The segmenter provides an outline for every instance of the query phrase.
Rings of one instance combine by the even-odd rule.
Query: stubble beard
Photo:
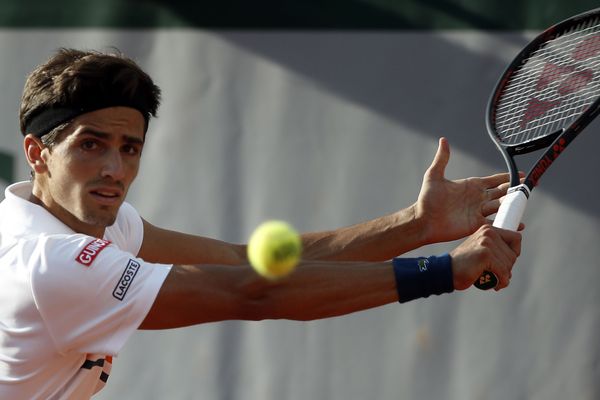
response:
[[[106,209],[102,212],[89,210],[83,210],[79,219],[85,224],[100,228],[106,228],[114,224],[116,220],[118,212]]]

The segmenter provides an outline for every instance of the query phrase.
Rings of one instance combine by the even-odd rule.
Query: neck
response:
[[[87,224],[76,217],[63,208],[57,205],[52,206],[50,201],[44,201],[43,193],[34,181],[32,192],[28,199],[29,201],[42,207],[56,218],[73,230],[75,232],[98,238],[103,238],[105,230],[105,226]]]

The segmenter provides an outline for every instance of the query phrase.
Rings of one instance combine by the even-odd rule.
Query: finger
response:
[[[510,182],[505,182],[493,188],[487,188],[485,191],[487,198],[491,200],[503,197],[507,194],[508,190],[511,186]],[[522,178],[520,183],[524,182],[524,178]]]
[[[510,270],[511,260],[517,259],[514,254],[501,236],[499,230],[489,225],[483,225],[478,231],[478,235],[481,236],[481,244],[484,250],[481,256],[485,257],[483,264],[484,269],[493,272],[497,279],[496,290],[500,290],[508,285],[510,278]]]
[[[508,287],[510,283],[510,280],[508,279],[504,280],[499,280],[499,282],[497,286],[493,289],[497,292],[504,289]]]
[[[505,195],[508,188],[508,187],[507,183],[506,185],[501,185],[497,187],[486,189],[485,192],[486,197],[488,200],[492,200],[497,199]]]
[[[484,217],[486,217],[495,213],[498,211],[500,204],[500,199],[490,201],[486,202],[482,205],[482,213]]]
[[[488,216],[498,211],[500,205],[504,199],[506,195],[506,191],[510,185],[507,183],[499,186],[495,188],[485,190],[485,196],[487,200],[482,206],[482,213],[484,216]]]
[[[506,195],[501,196],[499,199],[498,199],[500,203],[502,203],[506,197]]]
[[[504,242],[510,247],[517,257],[521,254],[521,241],[522,237],[520,233],[515,231],[498,228],[494,228],[498,233]]]
[[[450,150],[449,145],[447,139],[443,138],[439,138],[438,148],[435,156],[432,163],[428,169],[427,174],[429,178],[438,179],[443,179],[445,174],[445,169],[448,163],[450,155]]]
[[[495,274],[498,280],[495,290],[497,291],[507,287],[513,274],[511,272],[518,255],[514,250],[510,243],[519,240],[515,237],[520,235],[512,231],[508,231],[498,228],[493,228],[489,233],[489,240],[487,247],[489,254],[489,263],[487,268]]]
[[[511,244],[504,242],[499,242],[499,252],[505,264],[504,264],[508,272],[510,272],[520,253],[520,242],[516,250]]]
[[[503,185],[507,185],[506,188],[510,187],[510,173],[499,173],[492,175],[480,178],[484,187],[489,188],[496,186]],[[520,179],[520,183],[524,183],[525,173],[520,170],[518,174]]]
[[[498,186],[497,188],[501,193],[505,194],[506,192],[510,187],[510,182],[506,182]]]
[[[512,267],[513,267],[517,257],[510,247],[498,236],[498,241],[497,246],[494,250],[494,265],[491,269],[495,272],[498,279],[498,283],[495,288],[497,291],[507,287],[510,283],[512,276]]]
[[[508,259],[505,254],[501,251],[494,251],[491,257],[490,262],[491,265],[487,268],[494,273],[498,281],[494,289],[497,291],[502,289],[509,285],[510,277],[510,271],[507,267]]]
[[[509,182],[510,178],[510,174],[508,173],[499,173],[497,174],[496,174],[480,178],[481,180],[482,185],[486,188],[491,188],[496,187],[507,182]]]
[[[512,268],[516,260],[516,255],[507,247],[509,246],[503,245],[504,249],[499,252],[498,257],[498,269],[502,272],[498,275],[499,283],[495,289],[498,290],[505,288],[509,286],[512,275]]]

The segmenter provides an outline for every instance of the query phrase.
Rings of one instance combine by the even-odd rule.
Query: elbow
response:
[[[274,320],[278,320],[282,319],[304,321],[312,319],[299,308],[294,306],[295,302],[285,294],[289,292],[286,288],[286,280],[276,281],[269,281],[259,277],[240,287],[237,292],[239,295],[237,302],[236,312],[241,320],[253,321]]]
[[[239,296],[236,302],[235,313],[237,317],[236,319],[250,321],[258,321],[278,319],[284,318],[277,306],[277,301],[269,290],[265,288],[258,289],[254,288],[251,290],[244,289],[239,291]]]

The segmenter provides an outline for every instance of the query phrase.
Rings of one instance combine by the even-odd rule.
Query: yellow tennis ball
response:
[[[285,222],[276,220],[265,222],[257,227],[250,237],[248,244],[247,250],[249,261],[258,274],[269,279],[276,279],[284,276],[292,272],[300,260],[302,249],[300,236],[292,226]]]

